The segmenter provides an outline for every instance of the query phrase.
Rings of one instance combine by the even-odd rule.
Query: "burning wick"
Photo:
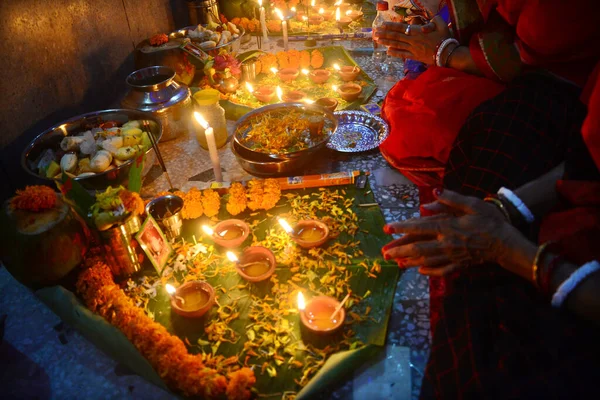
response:
[[[177,300],[182,304],[185,304],[185,300],[181,297],[176,295],[176,288],[170,284],[166,284],[165,287],[166,290],[169,295],[169,296],[173,297]]]
[[[310,71],[307,69],[303,69],[301,70],[302,74],[307,75],[308,75]]]
[[[304,102],[308,104],[314,104],[315,102],[316,101],[308,98],[306,98],[305,100],[304,98]]]
[[[276,69],[278,68],[272,67],[270,69],[273,74],[277,74],[278,70]]]
[[[322,8],[321,7],[318,11],[319,14],[324,14],[324,9]]]
[[[214,234],[214,232],[212,228],[211,229],[208,225],[204,225],[201,227],[204,232],[205,233],[210,236],[213,236]]]
[[[293,229],[286,220],[282,218],[278,218],[278,221],[279,223],[287,233],[291,236],[296,236],[296,234]]]
[[[298,292],[297,299],[297,303],[298,309],[300,312],[304,312],[306,307],[305,300],[303,295],[302,292]]]
[[[337,92],[338,89],[337,85],[332,85],[332,90],[335,92]]]
[[[276,92],[279,99],[279,101],[283,101],[282,97],[283,93],[281,88],[279,87],[281,86],[277,86],[276,88]]]
[[[340,71],[341,70],[340,66],[336,63],[332,65],[334,66],[333,67],[336,71]]]
[[[296,8],[295,7],[291,7],[290,11],[295,12],[293,13],[297,12]]]
[[[245,264],[240,264],[239,258],[231,251],[227,251],[226,254],[226,255],[229,260],[230,261],[237,264],[239,268],[243,268],[242,269],[247,267],[250,265],[254,264],[254,262],[252,262]]]
[[[247,89],[249,93],[253,93],[254,89],[250,83],[248,82],[245,83]]]
[[[345,15],[348,16],[352,14],[352,10],[347,10],[349,11],[346,11]]]

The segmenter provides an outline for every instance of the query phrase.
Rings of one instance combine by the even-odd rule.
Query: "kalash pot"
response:
[[[189,88],[174,81],[175,71],[169,67],[161,66],[153,66],[138,70],[130,74],[126,80],[130,90],[121,103],[123,107],[151,113],[162,122],[163,132],[161,142],[172,140],[188,132],[190,128],[192,107],[191,92]]]

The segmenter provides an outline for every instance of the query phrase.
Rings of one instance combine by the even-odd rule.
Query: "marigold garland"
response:
[[[251,397],[250,389],[256,381],[253,371],[248,368],[231,367],[226,376],[202,362],[202,356],[189,354],[184,343],[177,337],[170,334],[165,327],[157,323],[147,316],[141,308],[135,306],[131,300],[114,281],[110,269],[100,255],[100,249],[93,249],[84,264],[86,268],[79,276],[75,287],[89,309],[101,316],[124,333],[125,335],[149,362],[169,387],[182,392],[185,396],[197,396],[208,399],[220,398],[226,395],[229,400],[245,400]]]
[[[57,194],[51,188],[46,186],[37,185],[35,186],[26,186],[26,188],[22,190],[17,190],[15,196],[11,201],[11,205],[16,209],[34,212],[37,212],[54,208],[57,202]]]

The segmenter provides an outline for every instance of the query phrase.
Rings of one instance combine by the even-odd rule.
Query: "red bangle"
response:
[[[562,255],[558,255],[553,257],[553,258],[546,268],[543,275],[543,279],[541,280],[540,289],[544,295],[550,295],[550,285],[552,273],[557,266],[563,259]]]

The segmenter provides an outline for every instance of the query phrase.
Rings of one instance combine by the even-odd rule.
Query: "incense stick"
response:
[[[157,156],[157,158],[165,175],[171,190],[174,190],[170,177],[167,171],[166,166],[163,159],[157,143],[150,129],[147,121],[143,121],[143,127],[149,138]]]
[[[330,316],[330,320],[334,318],[336,315],[341,310],[345,303],[349,298],[351,294],[351,290],[345,297],[339,305]]]

